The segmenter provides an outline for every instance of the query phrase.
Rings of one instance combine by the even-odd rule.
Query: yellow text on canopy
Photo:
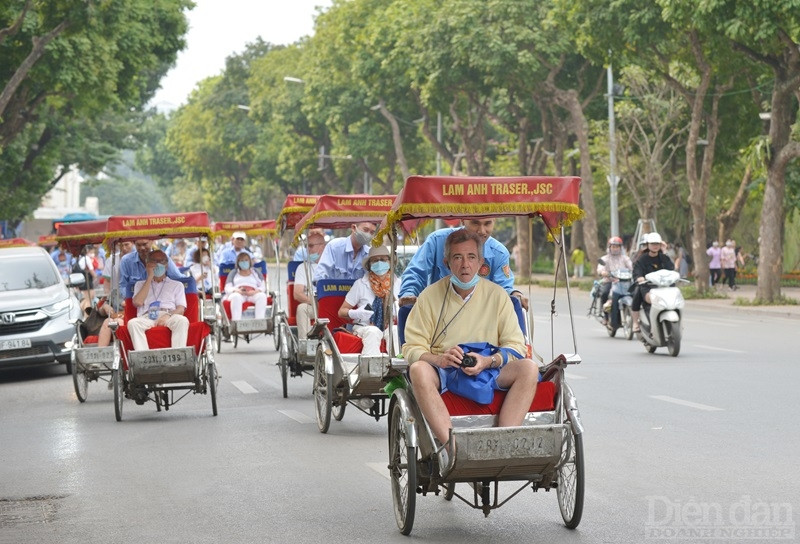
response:
[[[442,196],[483,195],[548,195],[553,194],[553,184],[546,182],[538,182],[532,183],[518,182],[516,183],[477,183],[473,184],[453,183],[446,183],[442,185]]]
[[[186,221],[186,217],[182,215],[177,216],[161,217],[144,217],[132,219],[127,219],[122,221],[123,227],[149,227],[170,226],[183,225]]]

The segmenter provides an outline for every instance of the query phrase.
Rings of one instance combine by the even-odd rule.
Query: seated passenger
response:
[[[168,258],[162,250],[153,250],[148,256],[146,266],[147,279],[136,282],[134,288],[133,303],[137,309],[137,317],[130,320],[127,325],[135,351],[150,348],[144,332],[155,326],[166,326],[172,331],[171,342],[172,347],[183,347],[187,344],[189,321],[184,315],[187,304],[183,283],[166,277]]]
[[[368,255],[362,262],[364,270],[368,272],[361,278],[355,281],[338,312],[339,317],[353,320],[353,333],[362,338],[363,344],[361,353],[368,356],[381,355],[380,345],[381,340],[388,340],[388,327],[392,314],[391,309],[400,287],[396,282],[394,294],[390,293],[391,281],[389,258],[389,250],[384,246],[370,248]]]
[[[409,365],[410,380],[421,410],[440,444],[447,444],[452,426],[449,413],[440,395],[448,388],[448,383],[457,375],[475,376],[485,372],[485,389],[509,391],[499,412],[498,423],[501,427],[521,425],[534,397],[538,380],[538,367],[534,361],[514,356],[526,352],[525,340],[518,324],[511,300],[503,288],[479,277],[478,272],[483,264],[483,241],[477,234],[466,229],[457,229],[446,238],[444,250],[444,261],[451,274],[437,281],[421,292],[407,320],[402,353]],[[485,342],[501,349],[493,355],[472,354],[477,361],[474,367],[461,367],[464,351],[458,344]],[[440,469],[447,471],[449,454],[456,445],[450,444],[440,452]]]
[[[253,302],[255,306],[255,318],[262,319],[266,317],[267,298],[266,289],[267,285],[266,278],[262,277],[260,271],[253,269],[250,254],[241,251],[236,258],[236,267],[228,275],[225,286],[225,291],[230,302],[232,320],[242,320],[243,306],[245,302]]]
[[[310,232],[307,238],[307,249],[306,254],[310,263],[311,276],[307,278],[305,265],[298,266],[295,273],[295,281],[292,294],[294,299],[299,303],[296,312],[296,316],[298,331],[298,338],[302,339],[306,339],[311,328],[311,321],[313,318],[313,309],[310,295],[311,289],[311,283],[310,278],[312,278],[316,269],[319,258],[326,245],[324,235],[320,232]]]
[[[321,256],[313,278],[315,282],[326,279],[341,279],[356,280],[362,277],[365,273],[361,263],[368,255],[368,250],[378,226],[371,222],[363,222],[351,225],[352,232],[348,237],[333,239],[326,246]]]
[[[197,248],[192,254],[192,258],[193,264],[190,265],[189,272],[191,276],[195,278],[196,284],[202,292],[208,294],[212,292],[212,276],[218,275],[218,269],[211,261],[211,256],[208,248]]]

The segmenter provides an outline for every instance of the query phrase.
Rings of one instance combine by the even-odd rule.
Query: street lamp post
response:
[[[619,236],[619,229],[618,208],[617,195],[618,179],[616,175],[616,149],[615,128],[614,105],[614,93],[612,65],[609,63],[607,70],[608,98],[609,134],[610,172],[608,177],[608,181],[610,188],[610,226],[611,236]]]

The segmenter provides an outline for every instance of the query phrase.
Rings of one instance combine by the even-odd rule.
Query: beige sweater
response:
[[[427,352],[440,354],[457,344],[487,342],[499,347],[510,348],[521,354],[526,354],[525,341],[508,293],[501,287],[485,279],[480,279],[467,303],[453,290],[448,276],[427,287],[420,295],[410,313],[405,328],[405,343],[402,348],[403,356],[410,365]],[[460,313],[453,319],[460,308]]]

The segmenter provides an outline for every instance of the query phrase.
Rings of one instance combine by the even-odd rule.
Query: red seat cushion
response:
[[[363,343],[362,339],[354,334],[342,330],[338,330],[333,333],[333,337],[340,353],[361,353],[363,347]],[[381,341],[381,351],[386,354],[386,346],[385,341]]]
[[[495,391],[493,402],[487,405],[480,404],[448,391],[441,395],[451,416],[474,415],[495,415],[499,413],[501,406],[506,395],[506,391]],[[548,411],[555,409],[555,403],[556,383],[548,381],[538,383],[533,401],[530,407],[529,411],[533,412]]]
[[[158,326],[147,330],[145,334],[148,341],[149,348],[154,349],[168,348],[171,347],[171,330],[163,326]],[[194,322],[189,325],[187,341],[187,346],[195,347],[195,355],[199,354],[203,339],[210,334],[211,329],[208,324],[201,322]],[[120,326],[117,331],[117,337],[122,343],[124,347],[123,355],[125,351],[133,350],[133,344],[128,330],[126,326]]]

